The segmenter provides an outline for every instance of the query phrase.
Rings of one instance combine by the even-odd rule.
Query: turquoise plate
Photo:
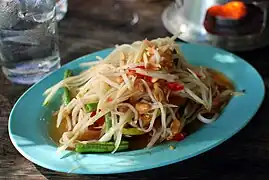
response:
[[[113,49],[108,49],[84,56],[64,66],[55,72],[46,77],[36,84],[23,94],[14,106],[9,119],[9,134],[12,142],[19,152],[26,158],[36,164],[49,169],[62,172],[70,172],[80,174],[104,174],[130,172],[160,167],[187,159],[207,151],[223,142],[235,134],[247,124],[255,114],[259,108],[264,98],[264,84],[262,79],[258,72],[250,65],[242,59],[228,52],[213,47],[187,44],[182,44],[181,48],[190,64],[206,66],[222,72],[234,82],[237,90],[246,90],[245,96],[238,96],[233,98],[217,121],[203,127],[195,133],[189,136],[183,141],[178,143],[172,142],[162,144],[148,150],[144,149],[133,151],[110,154],[95,154],[79,155],[65,150],[64,156],[56,154],[56,144],[48,137],[48,124],[52,111],[56,110],[59,105],[59,99],[53,101],[48,108],[41,107],[44,99],[42,93],[49,87],[62,79],[65,69],[72,69],[77,72],[81,71],[79,63],[95,60],[96,56],[106,57]],[[177,148],[173,150],[169,150],[169,145],[173,145]],[[60,91],[55,98],[60,98]]]

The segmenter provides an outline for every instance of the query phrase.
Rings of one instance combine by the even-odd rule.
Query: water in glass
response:
[[[36,82],[49,73],[60,67],[60,60],[58,44],[56,15],[55,10],[55,0],[0,0],[0,62],[2,66],[2,69],[7,78],[16,83],[25,84],[31,84]]]

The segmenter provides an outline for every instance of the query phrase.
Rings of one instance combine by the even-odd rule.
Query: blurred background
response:
[[[178,41],[182,40],[189,43],[207,44],[225,49],[232,52],[253,50],[266,46],[269,42],[269,21],[268,14],[269,1],[265,0],[254,1],[246,0],[206,0],[202,1],[198,0],[93,0],[89,1],[81,0],[48,0],[44,1],[38,0],[4,0],[0,2],[0,18],[0,54],[1,64],[5,75],[13,82],[23,84],[31,84],[37,81],[45,75],[60,67],[60,63],[64,64],[79,57],[92,52],[114,46],[116,44],[129,43],[147,38],[152,39],[159,37],[175,35],[179,36]]]
[[[151,39],[156,37],[170,35],[165,29],[162,23],[161,16],[164,8],[173,1],[167,0],[93,0],[89,1],[81,0],[69,0],[68,5],[69,9],[64,19],[59,22],[60,49],[63,63],[91,52],[109,47],[112,47],[116,44],[129,43],[146,38]]]

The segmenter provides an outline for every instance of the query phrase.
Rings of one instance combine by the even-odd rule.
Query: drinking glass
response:
[[[3,72],[8,79],[14,83],[27,84],[32,84],[38,81],[46,75],[60,67],[60,60],[58,44],[57,27],[55,8],[55,0],[0,0],[0,62]]]
[[[58,21],[62,20],[67,12],[68,6],[68,1],[66,0],[56,0],[56,17],[57,21]]]

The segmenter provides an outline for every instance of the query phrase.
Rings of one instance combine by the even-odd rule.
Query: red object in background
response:
[[[237,20],[240,19],[246,15],[247,11],[246,5],[242,2],[238,1],[234,1],[227,3],[223,5],[217,5],[212,7],[208,9],[208,13],[211,15],[216,17],[217,16],[229,19]]]
[[[260,33],[262,31],[263,25],[266,19],[264,16],[264,10],[258,6],[254,4],[250,3],[246,3],[239,1],[233,1],[226,4],[213,6],[207,10],[204,22],[204,26],[207,32],[215,35],[222,36],[242,36]]]

